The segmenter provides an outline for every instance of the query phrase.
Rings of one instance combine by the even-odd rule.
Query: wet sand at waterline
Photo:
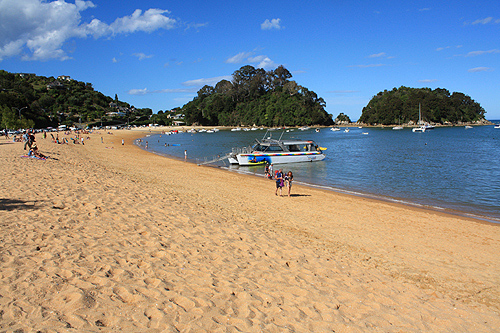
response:
[[[45,161],[23,158],[23,144],[0,139],[1,194],[0,199],[0,327],[2,331],[32,332],[94,331],[179,332],[497,332],[500,325],[500,226],[471,219],[307,187],[294,184],[291,197],[274,196],[275,183],[265,179],[193,164],[152,154],[133,145],[133,139],[149,134],[137,131],[113,131],[113,135],[103,132],[90,134],[84,145],[57,145],[37,134],[38,149],[53,158]]]

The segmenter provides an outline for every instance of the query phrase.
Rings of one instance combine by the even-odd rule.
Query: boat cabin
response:
[[[260,141],[256,140],[257,142],[252,148],[253,151],[258,152],[268,153],[283,152],[307,152],[320,151],[318,145],[313,141],[303,141],[295,140],[283,141],[268,139]]]

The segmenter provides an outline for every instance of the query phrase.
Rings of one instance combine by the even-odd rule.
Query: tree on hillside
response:
[[[327,125],[334,122],[324,109],[326,102],[314,92],[300,86],[294,81],[290,81],[291,75],[289,71],[281,65],[275,71],[267,71],[247,65],[235,71],[231,81],[223,80],[217,83],[214,88],[210,86],[202,87],[195,98],[184,106],[185,121],[189,124],[195,123],[205,125],[242,125],[287,126],[320,124]]]

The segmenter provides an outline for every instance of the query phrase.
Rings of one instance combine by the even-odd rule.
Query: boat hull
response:
[[[294,152],[272,153],[258,153],[260,152],[245,154],[240,154],[234,155],[228,158],[229,162],[232,164],[238,164],[242,166],[247,166],[263,164],[267,163],[270,164],[276,164],[295,163],[306,162],[321,161],[326,157],[323,153],[316,151],[313,152]]]

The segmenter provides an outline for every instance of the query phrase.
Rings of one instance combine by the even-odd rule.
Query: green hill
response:
[[[329,125],[333,123],[332,118],[324,109],[326,102],[315,93],[299,85],[294,81],[289,80],[292,76],[288,70],[281,66],[272,71],[267,71],[247,65],[234,72],[231,81],[223,80],[217,83],[214,87],[206,85],[198,91],[198,95],[193,100],[182,107],[186,123],[215,126],[237,126],[241,125],[273,126]]]
[[[149,109],[136,109],[127,103],[119,101],[103,94],[93,89],[92,84],[81,82],[62,76],[58,78],[38,76],[34,74],[15,74],[0,70],[0,121],[1,127],[14,129],[35,127],[42,128],[50,126],[55,127],[60,124],[71,125],[81,123],[85,124],[94,122],[113,123],[122,123],[143,118],[148,118],[153,112]]]
[[[450,124],[480,122],[485,120],[485,111],[480,105],[468,96],[459,92],[453,92],[451,95],[448,90],[439,88],[432,90],[429,88],[411,88],[403,86],[394,90],[380,92],[371,99],[367,106],[363,108],[361,117],[359,118],[358,122],[372,125],[376,124],[389,125],[401,123],[402,124],[414,124],[418,122],[419,118],[419,103],[421,106],[422,121],[438,124]]]

